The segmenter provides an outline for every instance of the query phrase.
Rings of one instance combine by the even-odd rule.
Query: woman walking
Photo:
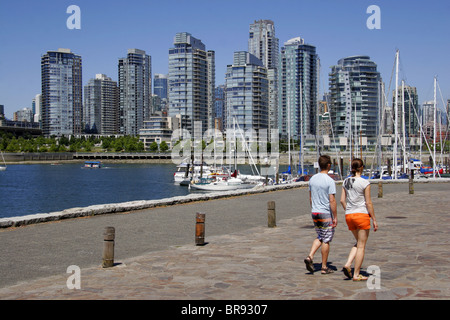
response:
[[[378,228],[370,193],[370,182],[361,177],[364,167],[363,160],[356,158],[351,163],[352,176],[344,180],[342,192],[340,201],[345,211],[346,222],[349,229],[353,234],[357,242],[351,250],[346,263],[343,269],[344,274],[349,278],[353,278],[353,281],[366,281],[368,278],[360,274],[360,269],[364,260],[365,248],[368,238],[371,226],[370,219],[373,219],[373,228],[376,232]],[[355,261],[354,269],[354,273],[352,276],[351,267],[353,261]]]

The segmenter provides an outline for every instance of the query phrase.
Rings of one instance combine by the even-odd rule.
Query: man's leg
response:
[[[322,269],[326,269],[327,267],[327,262],[330,249],[330,245],[329,242],[322,244],[321,252],[322,256]]]
[[[307,270],[311,272],[312,273],[314,272],[313,261],[313,259],[314,255],[321,245],[322,243],[317,237],[313,242],[309,255],[304,260]]]
[[[309,255],[310,258],[313,259],[314,255],[318,249],[319,249],[322,244],[322,242],[318,239],[316,238],[313,242]]]

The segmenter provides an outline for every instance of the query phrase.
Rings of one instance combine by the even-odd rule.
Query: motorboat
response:
[[[84,164],[84,168],[101,168],[101,162],[99,161],[86,161]]]

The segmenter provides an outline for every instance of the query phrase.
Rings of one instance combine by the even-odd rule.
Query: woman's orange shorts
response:
[[[370,215],[365,213],[353,213],[349,214],[345,215],[347,225],[349,230],[356,230],[358,229],[367,230],[371,228],[370,219]]]

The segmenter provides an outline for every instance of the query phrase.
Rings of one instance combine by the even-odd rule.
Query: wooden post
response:
[[[414,170],[411,169],[409,179],[409,194],[414,194]]]
[[[195,244],[198,245],[204,245],[205,243],[205,215],[206,214],[197,212],[196,217],[196,225],[195,240]]]
[[[103,260],[102,267],[105,268],[112,267],[114,264],[114,250],[115,232],[115,228],[113,227],[106,227],[103,234],[104,236],[104,241]]]
[[[387,161],[387,167],[389,176],[393,175],[392,174],[391,165],[390,158],[388,158]]]
[[[383,188],[382,183],[380,180],[378,183],[378,198],[382,198],[383,196]]]
[[[275,201],[268,201],[267,206],[268,204],[268,227],[271,228],[276,227],[276,216],[275,205]]]

